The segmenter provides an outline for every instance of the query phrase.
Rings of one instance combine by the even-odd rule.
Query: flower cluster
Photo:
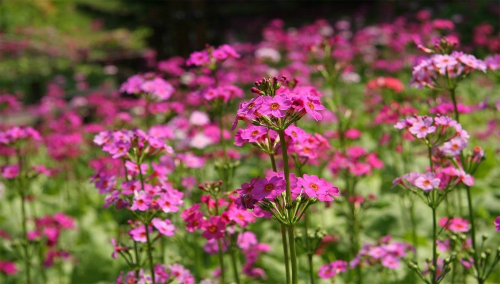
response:
[[[13,145],[21,141],[31,140],[36,141],[40,141],[41,137],[39,132],[33,128],[28,126],[14,126],[4,131],[0,131],[0,145]]]
[[[243,273],[249,277],[256,279],[260,278],[265,279],[267,278],[265,271],[259,267],[255,267],[259,256],[263,252],[269,252],[272,248],[267,244],[263,243],[259,243],[256,236],[253,232],[246,231],[239,234],[237,240],[237,244],[240,249],[245,256],[246,261],[243,265]]]
[[[352,270],[359,265],[366,265],[370,266],[380,264],[384,267],[390,269],[396,269],[400,267],[402,260],[406,257],[408,252],[415,250],[412,246],[406,243],[400,242],[391,242],[391,236],[389,235],[380,239],[377,244],[365,244],[356,256],[355,258],[350,261],[349,265]]]
[[[237,190],[240,196],[239,203],[243,208],[250,209],[260,208],[269,212],[280,221],[284,222],[282,209],[280,209],[280,199],[284,198],[286,183],[283,172],[276,173],[274,172],[263,178],[255,178],[249,183],[242,184],[241,188]],[[334,201],[333,196],[340,196],[339,189],[326,180],[313,175],[304,174],[304,177],[297,177],[292,173],[290,176],[290,189],[293,199],[301,198],[301,201],[296,203],[295,206],[299,206],[303,202],[310,200],[314,203],[316,200],[323,201]]]
[[[214,88],[208,88],[203,91],[203,98],[208,101],[216,100],[220,100],[224,103],[228,103],[228,102],[237,98],[243,98],[244,94],[243,90],[235,86],[229,85],[225,86],[222,86]]]
[[[155,283],[160,283],[162,284],[175,282],[176,283],[188,284],[192,284],[196,283],[195,279],[192,273],[183,266],[179,264],[168,265],[168,271],[165,266],[161,264],[157,264],[154,268],[155,278]],[[125,284],[132,283],[143,284],[152,283],[152,279],[151,275],[146,275],[142,269],[140,269],[138,275],[135,271],[131,271],[125,274],[125,276],[122,272],[116,280],[116,284]]]
[[[446,191],[454,188],[457,184],[462,183],[471,187],[474,183],[474,178],[462,170],[452,167],[447,167],[445,168],[436,168],[434,172],[427,172],[423,174],[416,172],[409,173],[397,178],[393,182],[393,186],[400,185],[409,190],[414,191],[413,187],[423,190],[424,192],[428,192],[437,189]]]
[[[317,121],[323,119],[320,111],[325,109],[318,96],[315,96],[308,93],[277,92],[286,79],[279,79],[275,77],[271,79],[266,79],[256,82],[256,87],[252,88],[252,92],[258,95],[249,101],[241,104],[237,113],[237,117],[233,126],[235,129],[238,120],[242,120],[258,126],[263,126],[277,131],[287,129],[293,123],[297,121],[306,114],[310,114]]]
[[[250,212],[241,209],[236,205],[234,196],[229,196],[229,200],[222,198],[216,200],[205,194],[200,200],[206,205],[206,211],[202,211],[201,203],[196,203],[181,213],[181,217],[184,222],[186,222],[186,231],[193,232],[198,229],[202,231],[202,236],[208,240],[217,239],[221,239],[225,237],[227,232],[233,232],[236,227],[244,228],[250,223],[255,222],[255,218]]]
[[[218,64],[223,61],[230,58],[240,58],[240,55],[236,52],[234,48],[229,45],[225,44],[216,48],[209,46],[204,50],[196,52],[193,52],[187,60],[186,63],[188,65],[202,66],[211,68],[213,65]]]
[[[289,142],[287,144],[289,148],[289,152],[293,154],[291,155],[296,155],[302,165],[306,164],[308,162],[313,163],[317,163],[319,159],[325,159],[324,153],[327,153],[331,148],[329,141],[323,136],[317,133],[313,135],[306,132],[302,129],[294,125],[290,125],[285,131],[285,136]],[[296,165],[297,165],[299,161],[295,161]]]
[[[143,75],[139,74],[131,77],[124,83],[120,86],[120,91],[128,94],[132,94],[140,96],[143,95],[150,95],[154,99],[162,101],[167,100],[171,97],[175,90],[172,85],[163,79],[159,77],[152,73],[147,73]]]
[[[464,78],[475,70],[479,70],[483,72],[486,72],[487,67],[485,63],[472,55],[461,52],[454,51],[449,55],[442,55],[440,54],[434,55],[428,59],[424,60],[414,67],[411,84],[417,87],[442,88],[448,89],[447,81],[443,81],[439,78],[448,78],[452,80],[458,80]]]
[[[413,116],[399,121],[394,127],[398,129],[406,129],[416,138],[424,140],[429,145],[434,147],[439,145],[438,149],[444,156],[455,157],[468,145],[469,134],[463,129],[461,125],[450,117],[446,116],[437,116],[434,118],[427,116]],[[450,129],[455,131],[449,132]]]
[[[27,238],[31,241],[39,241],[43,239],[48,249],[45,253],[43,265],[46,267],[50,267],[53,265],[56,258],[68,259],[70,256],[69,252],[60,249],[59,239],[61,234],[64,230],[75,229],[74,219],[62,213],[57,213],[53,215],[49,215],[35,219],[35,230],[27,232]]]
[[[395,93],[401,93],[404,89],[404,85],[399,79],[392,77],[378,77],[367,82],[366,86],[367,90],[371,92],[372,91],[387,89],[391,90]]]
[[[318,272],[318,276],[321,278],[326,279],[334,277],[338,274],[341,273],[346,272],[347,270],[348,263],[346,261],[338,260],[328,264],[322,265]]]
[[[345,171],[354,176],[365,176],[370,174],[373,169],[379,169],[383,167],[384,163],[378,158],[377,154],[373,152],[371,153],[362,147],[356,146],[348,147],[345,153],[338,151],[335,152],[331,161],[328,166],[328,167],[333,173],[337,175]]]

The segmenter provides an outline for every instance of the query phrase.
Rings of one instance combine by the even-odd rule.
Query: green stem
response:
[[[286,276],[286,283],[289,284],[290,284],[291,279],[290,278],[290,264],[288,250],[287,234],[285,225],[281,224],[281,228],[282,240],[284,255],[285,266]]]
[[[147,224],[143,224],[145,225],[147,244],[147,248],[149,265],[152,279],[152,283],[155,284],[155,279],[154,266],[152,254],[152,250],[149,232],[149,223]]]
[[[313,264],[312,259],[313,261],[313,255],[310,250],[311,248],[309,247],[308,222],[308,215],[310,214],[305,213],[304,216],[304,225],[305,241],[306,251],[308,255],[308,260],[310,279],[310,283],[313,284],[314,284],[314,271]]]
[[[135,263],[135,268],[134,266],[135,272],[136,279],[137,278],[139,278],[139,274],[140,260],[140,253],[138,249],[138,246],[136,241],[134,241],[134,250],[136,258]]]
[[[437,224],[436,213],[436,209],[433,204],[432,208],[433,220],[433,260],[432,264],[435,268],[433,272],[432,273],[432,283],[437,283],[436,278],[437,280],[437,243],[436,245],[437,237],[437,227],[436,222]]]
[[[232,264],[233,272],[235,279],[235,283],[240,284],[240,281],[238,272],[238,268],[236,254],[236,250],[234,246],[231,248],[231,252],[230,255]]]
[[[457,104],[455,92],[455,88],[452,88],[448,91],[450,91],[451,96],[454,108],[454,111],[455,119],[458,123],[459,121],[459,114]]]
[[[295,238],[294,231],[295,227],[292,225],[287,227],[288,231],[289,243],[291,259],[292,282],[292,284],[298,284],[298,273],[297,262],[295,244]]]
[[[289,166],[287,150],[287,146],[285,140],[284,130],[281,130],[277,133],[279,133],[280,141],[282,152],[284,168],[284,172],[286,183],[286,203],[287,205],[291,204],[291,194],[290,183],[289,170]]]
[[[281,229],[282,241],[284,256],[285,267],[286,275],[286,284],[290,284],[290,264],[289,260],[288,249],[287,234],[285,225],[281,224]],[[277,168],[274,156],[274,154],[269,154],[272,166],[273,171],[277,173]]]
[[[287,208],[288,212],[290,223],[287,228],[288,230],[288,241],[290,250],[291,264],[292,284],[298,284],[297,263],[295,247],[294,224],[290,221],[293,220],[292,211],[292,204],[290,184],[290,178],[288,157],[287,148],[284,132],[284,130],[278,131],[280,139],[284,168],[284,174],[286,182],[286,199],[285,208]]]
[[[313,261],[313,254],[308,254],[309,271],[310,277],[310,283],[312,284],[316,283],[314,282],[314,278]]]
[[[26,283],[29,284],[31,283],[31,266],[30,255],[28,251],[28,245],[29,241],[27,237],[26,211],[25,198],[24,192],[21,192],[21,203],[22,225],[23,241],[24,259],[25,265]],[[25,189],[20,189],[23,190]]]
[[[415,208],[414,201],[412,197],[408,195],[409,200],[410,204],[409,209],[411,223],[412,235],[412,241],[414,246],[415,252],[414,254],[416,259],[418,259],[417,249],[418,245],[417,230],[417,225],[415,213]]]
[[[478,253],[476,249],[476,237],[475,228],[474,213],[471,194],[470,187],[471,186],[467,186],[466,189],[468,202],[469,220],[469,221],[471,225],[471,230],[470,230],[472,246],[474,253],[473,257],[474,261],[474,266],[476,270],[476,277],[479,283],[481,281],[481,277],[478,265],[479,264]]]
[[[224,264],[222,247],[222,243],[221,239],[218,239],[218,255],[220,267],[220,270],[221,284],[225,284],[225,269]]]

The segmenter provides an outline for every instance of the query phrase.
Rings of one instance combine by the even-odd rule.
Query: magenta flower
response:
[[[239,247],[244,250],[247,250],[256,245],[257,245],[258,242],[256,236],[253,232],[247,231],[245,232],[243,232],[238,235],[237,242],[238,247]]]
[[[18,176],[19,172],[19,168],[18,165],[7,165],[2,168],[1,167],[2,176],[6,179],[12,179]]]
[[[144,191],[140,191],[139,193],[134,196],[133,203],[130,209],[133,210],[145,211],[148,210],[151,203],[152,198]]]
[[[206,64],[208,64],[210,59],[207,51],[203,50],[204,51],[190,53],[192,54],[190,55],[189,59],[186,61],[186,65],[191,65],[200,66]]]
[[[469,231],[469,224],[468,220],[458,217],[450,219],[446,218],[441,218],[439,221],[439,225],[444,228],[451,231],[456,232],[462,232],[464,233]]]
[[[301,179],[299,176],[297,183],[299,187],[303,187],[305,193],[310,197],[315,197],[322,201],[334,201],[332,196],[336,196],[340,195],[338,187],[333,186],[331,183],[321,178],[321,179],[314,175],[309,175],[305,174]]]
[[[163,220],[159,219],[161,218],[153,218],[151,222],[151,223],[162,235],[169,236],[173,236],[175,231],[175,227],[170,220],[167,219]]]
[[[260,126],[249,126],[241,132],[241,138],[251,143],[257,143],[261,141],[258,141],[265,137],[268,132],[268,129],[264,127]]]
[[[161,194],[160,198],[157,201],[158,204],[165,213],[178,212],[179,208],[183,203],[182,197],[182,193],[181,193],[177,191],[170,190],[165,193]]]
[[[167,271],[164,265],[160,264],[156,264],[154,268],[155,277],[155,281],[164,284],[169,280],[170,276]]]
[[[413,185],[425,191],[430,191],[438,187],[441,181],[439,178],[436,178],[434,173],[432,173],[428,172],[428,173],[420,175],[415,181]]]
[[[143,242],[143,243],[147,242],[146,230],[144,225],[141,225],[141,226],[134,228],[133,229],[129,231],[129,234],[133,240],[139,242]],[[148,229],[151,231],[151,228]]]
[[[312,116],[317,121],[321,120],[322,119],[322,115],[317,111],[320,110],[324,110],[325,108],[321,103],[318,97],[311,96],[307,96],[304,100],[304,108],[306,112]]]
[[[331,278],[342,272],[345,272],[347,269],[347,262],[341,260],[337,260],[329,264],[326,264],[321,267],[318,272],[318,276],[321,278],[326,279]]]
[[[255,221],[255,219],[251,213],[252,212],[250,212],[246,210],[242,210],[236,207],[232,207],[228,212],[228,218],[238,224],[242,227],[246,227],[248,224]]]
[[[498,216],[494,222],[495,228],[496,231],[500,231],[500,216]]]
[[[466,219],[458,218],[460,217],[451,219],[448,225],[449,230],[456,232],[460,232],[464,233],[469,231],[469,223]]]
[[[275,176],[268,178],[262,178],[256,182],[254,188],[251,193],[256,200],[261,200],[264,198],[272,199],[280,195],[285,189],[286,183],[285,179],[277,176]]]
[[[15,263],[8,261],[0,261],[0,272],[2,272],[6,274],[7,275],[13,275],[17,273],[17,268],[15,264]]]
[[[126,181],[121,184],[121,187],[124,189],[120,192],[122,192],[122,194],[128,195],[132,194],[136,191],[138,191],[141,189],[141,185],[139,180],[129,180],[131,181]]]
[[[126,161],[125,166],[127,169],[129,174],[139,174],[139,166],[135,163],[130,161]],[[142,164],[141,165],[141,170],[142,174],[145,174],[147,169],[148,169],[148,164],[144,163]]]
[[[282,95],[277,95],[274,97],[265,97],[261,107],[259,110],[260,113],[264,115],[271,115],[278,118],[285,117],[286,114],[291,105],[291,101],[284,96]]]
[[[111,242],[113,246],[114,250],[112,254],[112,258],[116,259],[119,252],[121,251],[128,250],[128,248],[124,247],[121,246],[117,244],[115,239],[113,238],[112,237]]]
[[[285,130],[285,134],[289,137],[290,137],[292,141],[298,143],[298,142],[302,142],[306,139],[308,138],[308,134],[302,129],[292,124],[286,129]]]
[[[190,271],[185,268],[181,265],[177,264],[172,264],[174,265],[169,265],[168,267],[170,270],[171,275],[180,283],[185,284],[194,284],[195,282],[194,276],[190,273]]]
[[[202,228],[204,231],[201,235],[208,240],[213,239],[219,239],[223,238],[225,234],[226,224],[223,219],[219,216],[210,216],[210,220],[205,220],[202,224]]]
[[[388,255],[384,257],[383,257],[381,261],[381,264],[385,267],[391,269],[396,269],[400,267],[401,263],[400,264],[400,259],[392,255]]]

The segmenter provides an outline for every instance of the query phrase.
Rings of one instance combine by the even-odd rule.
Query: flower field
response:
[[[93,41],[83,44],[75,38],[58,37],[68,48],[74,45],[90,50],[83,60],[81,52],[53,53],[64,66],[84,62],[88,64],[72,77],[52,73],[41,99],[28,102],[22,90],[15,88],[15,78],[34,76],[25,69],[8,74],[10,83],[0,88],[0,283],[153,283],[205,284],[226,283],[365,283],[500,283],[500,162],[500,27],[484,22],[468,23],[470,36],[463,36],[464,19],[440,17],[424,9],[399,17],[391,23],[365,23],[357,18],[319,19],[294,27],[279,19],[267,22],[258,41],[230,41],[187,52],[191,55],[148,60],[147,69],[135,70],[123,80],[116,76],[117,67],[106,63],[101,80],[91,79],[84,71],[96,69],[87,59],[106,60],[112,46],[133,55],[142,48],[138,34],[124,31],[108,34],[101,30],[92,35]],[[50,45],[39,38],[0,48],[0,70],[6,70]],[[22,30],[23,36],[32,37],[31,30]]]

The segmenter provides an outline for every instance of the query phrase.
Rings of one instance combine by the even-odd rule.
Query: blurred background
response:
[[[321,18],[332,22],[344,19],[352,21],[361,27],[374,23],[391,23],[398,17],[410,16],[423,9],[431,11],[434,17],[451,19],[458,24],[462,44],[473,43],[474,27],[481,23],[491,25],[498,34],[500,24],[500,6],[498,1],[479,0],[473,1],[301,1],[212,1],[194,0],[172,1],[92,0],[0,0],[0,92],[21,95],[26,103],[36,103],[47,91],[47,83],[55,78],[65,82],[69,97],[88,90],[93,86],[100,86],[103,82],[114,84],[124,81],[127,76],[153,68],[158,61],[175,55],[186,57],[193,51],[202,49],[207,43],[213,45],[238,42],[259,42],[262,30],[272,19],[283,19],[287,27],[299,27]],[[499,52],[500,46],[498,42],[484,46],[484,54]]]

